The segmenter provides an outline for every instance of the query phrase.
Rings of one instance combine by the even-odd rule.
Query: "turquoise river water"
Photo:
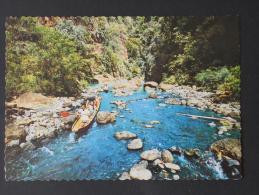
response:
[[[182,156],[174,156],[175,162],[181,166],[181,170],[179,173],[180,179],[227,179],[221,168],[220,163],[215,160],[212,154],[208,152],[209,146],[215,141],[227,137],[240,137],[239,131],[232,131],[223,135],[218,135],[216,127],[211,127],[207,124],[211,121],[197,119],[195,120],[188,117],[177,115],[179,112],[184,113],[208,116],[220,116],[211,111],[202,111],[188,106],[176,105],[164,105],[164,99],[147,99],[147,92],[140,90],[132,95],[125,97],[114,97],[111,92],[101,94],[102,98],[101,111],[110,111],[115,110],[119,112],[116,122],[112,124],[102,125],[94,124],[86,133],[78,138],[74,133],[67,131],[37,149],[20,152],[6,151],[6,180],[66,180],[89,179],[116,180],[122,172],[127,171],[136,163],[140,160],[140,153],[145,150],[156,148],[160,150],[175,146],[185,149],[190,148],[197,148],[201,150],[202,155],[202,159],[189,159]],[[119,141],[114,138],[114,132],[123,130],[127,130],[137,134],[144,141],[144,150],[132,151],[127,150],[127,145],[128,141]],[[127,101],[127,109],[121,110],[117,109],[115,105],[109,103],[115,100],[123,100]],[[145,128],[144,126],[153,120],[157,120],[161,123],[154,125],[154,128]],[[154,175],[154,179],[162,179],[161,174]],[[167,94],[161,92],[160,96],[166,96]]]

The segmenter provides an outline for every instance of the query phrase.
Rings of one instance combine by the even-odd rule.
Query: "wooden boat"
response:
[[[87,123],[84,123],[82,120],[81,116],[78,116],[74,123],[72,127],[72,131],[76,133],[80,133],[87,130],[91,126],[94,121],[95,117],[97,114],[99,110],[101,102],[101,98],[100,97],[96,97],[98,98],[95,98],[95,100],[93,100],[95,106],[94,111],[90,117],[89,115],[89,119]],[[88,108],[91,101],[87,100],[87,102],[82,107],[83,110]]]

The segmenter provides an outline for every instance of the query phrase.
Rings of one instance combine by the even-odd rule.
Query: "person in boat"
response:
[[[94,112],[96,105],[97,102],[94,100],[97,98],[93,97],[89,97],[87,101],[86,100],[86,104],[87,104],[89,105],[85,108],[81,108],[78,110],[78,114],[81,118],[83,120],[81,121],[85,123],[89,122],[90,118],[90,117]]]

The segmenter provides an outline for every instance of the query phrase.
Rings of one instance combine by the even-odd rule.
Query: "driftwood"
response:
[[[186,116],[194,118],[199,118],[204,119],[215,120],[219,121],[222,120],[226,120],[228,119],[224,118],[211,117],[203,116],[195,115],[180,113],[175,113],[178,115]]]

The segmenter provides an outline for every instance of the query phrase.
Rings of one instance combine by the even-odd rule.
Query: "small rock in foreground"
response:
[[[119,180],[123,180],[121,181],[127,180],[131,180],[130,176],[128,172],[123,172],[119,178]]]

